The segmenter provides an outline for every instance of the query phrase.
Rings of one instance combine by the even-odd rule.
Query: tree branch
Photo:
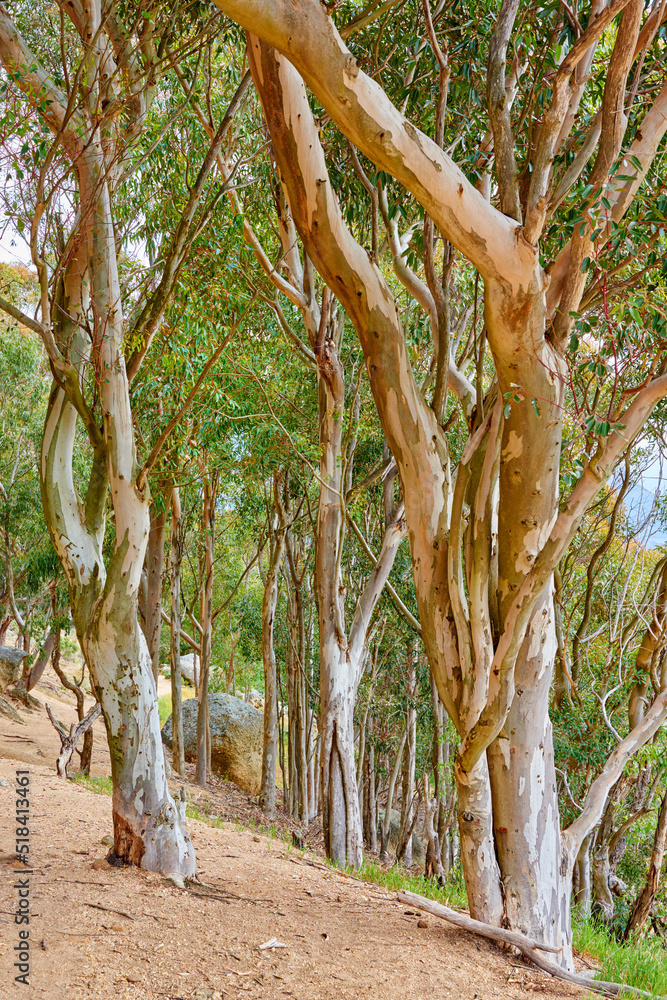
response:
[[[297,9],[287,0],[216,0],[218,6],[241,25],[283,53],[293,64],[345,136],[362,153],[405,185],[423,206],[440,230],[487,278],[504,280],[514,287],[526,284],[536,266],[534,250],[517,238],[517,225],[488,203],[451,159],[434,141],[407,122],[380,87],[360,69],[355,58],[345,45],[323,5],[316,0],[301,0]]]

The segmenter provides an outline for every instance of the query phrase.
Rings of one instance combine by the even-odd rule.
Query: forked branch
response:
[[[61,740],[61,750],[57,759],[56,765],[59,778],[68,778],[67,769],[77,744],[82,735],[90,728],[101,713],[100,703],[96,702],[83,719],[75,725],[71,726],[69,736],[55,718],[48,704],[46,704],[46,711]]]

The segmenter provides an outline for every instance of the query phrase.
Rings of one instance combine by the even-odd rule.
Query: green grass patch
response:
[[[656,939],[643,939],[620,943],[599,924],[575,911],[573,913],[573,941],[576,951],[592,959],[599,965],[596,978],[606,981],[621,983],[661,996],[667,995],[667,950]],[[624,998],[632,995],[625,993],[618,996]]]
[[[195,805],[190,804],[186,806],[186,817],[200,821],[211,827],[219,828],[223,826],[225,822],[221,816],[212,814],[206,811],[202,811]]]
[[[160,722],[160,726],[163,727],[169,717],[172,713],[171,695],[163,695],[158,698],[158,703]]]
[[[96,793],[111,796],[113,791],[112,780],[110,776],[92,776],[79,773],[69,775],[74,782],[83,786]]]
[[[646,990],[660,996],[667,994],[667,952],[658,941],[645,940],[615,946],[605,958],[598,972],[597,978],[622,983]]]
[[[435,879],[426,878],[423,874],[416,873],[399,865],[387,867],[371,859],[366,859],[358,869],[347,865],[345,871],[359,879],[382,886],[393,891],[409,891],[436,901],[443,905],[459,909],[468,907],[465,887],[461,873],[453,870],[442,887]]]

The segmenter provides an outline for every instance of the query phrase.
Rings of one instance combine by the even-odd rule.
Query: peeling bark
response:
[[[87,118],[86,105],[70,109],[63,94],[46,74],[1,7],[0,12],[0,58],[53,133],[62,135],[61,148],[72,164],[79,206],[71,251],[64,265],[53,311],[45,292],[39,331],[56,376],[49,399],[41,449],[40,478],[46,525],[64,570],[77,636],[99,700],[107,731],[111,760],[115,849],[117,856],[152,870],[192,875],[195,870],[194,850],[186,830],[184,808],[173,803],[166,780],[154,678],[146,642],[138,623],[138,595],[149,530],[149,490],[136,488],[137,464],[127,375],[122,350],[124,332],[110,184],[118,165],[108,163],[98,121]],[[101,3],[92,0],[75,26],[87,46],[92,37],[97,39],[90,52],[89,83],[95,95],[90,107],[109,96],[104,90],[115,76],[107,37],[103,31]],[[73,477],[73,450],[78,419],[83,423],[91,448],[91,470],[85,498],[78,497]],[[103,549],[107,498],[114,510],[115,533],[108,559]],[[89,372],[95,383],[100,416],[94,416],[83,393]],[[34,263],[47,276],[43,260]],[[52,313],[54,326],[46,326]]]
[[[565,363],[550,326],[555,306],[576,311],[581,298],[581,249],[590,238],[590,225],[579,246],[570,245],[548,275],[540,267],[536,245],[545,221],[554,150],[565,134],[587,58],[614,17],[625,8],[616,38],[602,116],[608,126],[597,163],[608,170],[624,135],[623,94],[641,14],[639,0],[615,0],[594,19],[558,66],[549,110],[542,127],[523,232],[475,192],[437,146],[408,124],[347,50],[323,7],[312,0],[257,2],[218,1],[218,5],[264,40],[248,36],[254,75],[295,224],[309,256],[352,320],[362,345],[377,410],[401,478],[422,634],[438,693],[460,735],[461,749],[456,765],[462,855],[470,903],[485,908],[485,921],[535,928],[535,939],[556,950],[560,964],[571,967],[569,896],[573,866],[583,840],[599,820],[610,785],[633,752],[649,738],[664,717],[665,700],[660,696],[630,736],[620,743],[589,795],[580,818],[560,834],[547,699],[556,648],[552,577],[589,504],[667,389],[667,378],[661,374],[640,388],[622,415],[623,433],[610,432],[569,496],[559,507],[558,485]],[[485,329],[498,383],[487,401],[480,398],[452,488],[447,438],[415,382],[394,298],[382,274],[348,230],[341,215],[306,94],[304,80],[351,143],[410,189],[445,237],[479,270],[485,284]],[[511,145],[499,86],[515,4],[506,2],[496,36],[492,88],[499,102],[495,131],[505,146],[504,187],[511,207],[513,192]],[[660,97],[646,117],[648,138],[636,137],[648,166],[667,126]],[[433,318],[432,293],[404,273],[401,279]],[[536,862],[540,880],[520,869],[522,852]],[[612,186],[613,211],[624,212],[625,190]],[[389,227],[394,259],[398,235]],[[497,593],[489,593],[488,581],[497,577]]]

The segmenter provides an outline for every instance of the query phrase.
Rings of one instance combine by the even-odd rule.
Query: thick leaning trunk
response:
[[[53,654],[57,633],[59,638],[59,625],[50,630],[42,646],[41,655],[39,659],[30,667],[26,681],[25,687],[27,692],[30,692],[39,682],[49,661]]]
[[[147,645],[137,620],[138,612],[136,594],[128,593],[124,585],[122,561],[114,557],[109,567],[106,595],[92,628],[87,613],[83,617],[75,611],[75,620],[80,641],[100,698],[109,744],[113,785],[114,854],[122,860],[152,870],[192,876],[196,869],[194,850],[185,826],[185,805],[172,801],[167,782],[160,729],[157,696]],[[133,664],[133,670],[126,671],[125,664]]]
[[[560,873],[561,853],[559,813],[551,722],[549,716],[550,683],[556,646],[551,588],[548,588],[536,608],[516,666],[516,692],[502,732],[487,750],[492,796],[496,852],[504,889],[505,917],[511,927],[547,944],[562,949],[562,959],[569,966],[571,962],[569,907],[563,911],[562,898],[571,889],[562,882]]]
[[[328,177],[326,161],[301,79],[284,59],[250,35],[249,54],[296,225],[313,262],[344,305],[358,332],[378,413],[401,476],[422,634],[439,694],[462,739],[457,768],[461,813],[471,816],[460,832],[468,847],[471,906],[482,875],[490,887],[482,902],[499,922],[504,914],[500,877],[495,877],[494,797],[487,774],[486,750],[498,737],[528,751],[529,732],[549,733],[548,715],[531,721],[526,734],[503,731],[517,690],[516,679],[541,660],[539,676],[548,687],[554,659],[528,649],[521,654],[524,636],[540,637],[544,631],[542,599],[588,505],[665,390],[667,380],[661,376],[642,389],[624,413],[625,434],[612,433],[559,512],[558,479],[566,372],[562,356],[548,338],[547,279],[535,250],[510,227],[512,247],[500,251],[504,218],[494,215],[483,254],[457,226],[461,221],[448,199],[482,214],[488,209],[481,199],[464,199],[464,175],[449,171],[449,161],[437,165],[440,182],[452,180],[441,200],[420,188],[419,197],[431,217],[480,270],[485,284],[485,327],[497,374],[497,395],[483,416],[480,397],[477,415],[467,412],[472,431],[452,489],[446,436],[416,384],[392,291],[346,227]],[[386,146],[378,142],[368,82],[327,21],[320,30],[331,32],[328,56],[341,67],[328,108],[335,119],[345,118],[349,137],[378,164]],[[569,918],[570,881],[582,824],[562,844],[548,840],[543,870],[550,884],[540,890],[535,923],[559,940],[561,964],[570,965]],[[536,768],[546,781],[528,812],[538,828],[547,817],[554,793],[552,748],[535,746]],[[501,823],[507,875],[512,880],[523,832]],[[523,787],[520,773],[493,777],[517,801],[529,791]],[[290,59],[302,68],[304,49],[290,37]],[[404,122],[386,106],[386,118],[405,140]],[[308,77],[316,93],[324,95],[329,75]],[[533,921],[529,906],[518,900],[512,916]],[[406,139],[399,152],[393,141],[387,144],[405,172]],[[452,362],[450,373],[463,400],[466,387]],[[497,532],[493,533],[495,483],[498,494]],[[598,812],[597,788],[585,821]],[[424,135],[415,142],[423,159]],[[357,87],[364,91],[364,104],[358,103]],[[611,770],[631,744],[625,743]],[[489,239],[501,241],[489,252]],[[474,871],[482,857],[485,871]]]
[[[455,766],[461,863],[465,881],[470,913],[473,918],[495,926],[501,926],[503,915],[503,902],[499,871],[495,850],[491,793],[486,756],[483,756],[473,769],[463,774]]]
[[[360,865],[362,858],[362,829],[355,769],[353,720],[355,688],[349,681],[350,668],[345,651],[339,647],[335,626],[330,625],[321,637],[321,645],[326,655],[326,674],[321,666],[320,751],[320,765],[323,826],[327,855],[334,863]]]
[[[121,293],[116,264],[114,230],[100,152],[91,146],[78,165],[81,201],[90,208],[90,258],[85,239],[64,274],[60,337],[79,364],[87,360],[90,344],[73,318],[86,316],[89,290],[95,305],[94,316],[106,325],[96,342],[100,344],[99,366],[108,374],[101,384],[103,431],[89,421],[87,427],[92,447],[92,462],[85,502],[81,502],[74,485],[73,456],[78,414],[61,385],[55,380],[50,396],[41,447],[40,479],[46,524],[67,578],[74,627],[102,709],[109,743],[113,788],[114,852],[124,860],[152,870],[192,876],[196,869],[194,850],[185,826],[184,806],[172,801],[166,778],[155,683],[145,638],[138,623],[138,594],[149,528],[147,487],[140,491],[134,482],[137,470],[128,382],[120,346],[122,339]],[[109,492],[115,514],[115,533],[107,568],[104,555],[105,509]],[[79,389],[77,372],[69,378]],[[89,262],[93,274],[85,281]]]

